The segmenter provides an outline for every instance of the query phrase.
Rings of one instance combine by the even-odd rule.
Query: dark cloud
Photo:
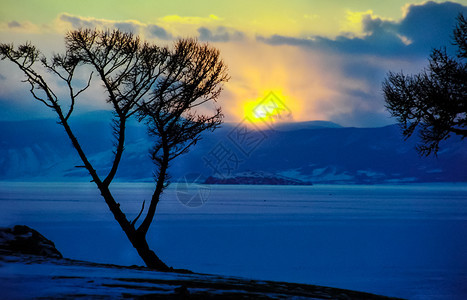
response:
[[[422,5],[411,5],[408,9],[406,16],[398,23],[387,21],[383,21],[378,18],[364,20],[364,28],[373,36],[380,35],[398,35],[407,38],[411,43],[407,49],[418,52],[426,52],[427,49],[436,48],[443,46],[449,46],[450,44],[453,28],[455,27],[456,19],[459,13],[467,14],[467,7],[457,3],[448,2],[442,3],[428,2]]]
[[[433,2],[429,2],[423,5],[415,5],[411,6],[406,16],[399,25],[399,32],[408,37],[418,44],[425,44],[436,47],[447,44],[447,41],[450,40],[456,21],[455,19],[459,13],[467,14],[467,7],[457,3],[448,2],[440,4]]]
[[[95,19],[88,19],[75,16],[67,14],[63,14],[60,16],[60,20],[69,23],[72,27],[76,29],[83,28],[115,28],[120,30],[126,32],[137,34],[143,31],[149,34],[150,37],[155,37],[160,39],[167,40],[173,39],[173,36],[166,30],[162,27],[152,24],[146,26],[146,25],[135,22],[128,21],[118,22],[105,20]]]
[[[21,24],[19,22],[15,21],[12,21],[8,23],[8,27],[11,28],[17,28],[21,27]]]
[[[108,27],[110,26],[114,27],[120,30],[125,32],[137,34],[141,26],[132,22],[114,22],[96,19],[88,19],[75,16],[67,14],[63,14],[60,16],[60,20],[71,24],[74,29],[85,28]]]
[[[154,37],[164,40],[169,40],[173,38],[174,37],[163,28],[159,26],[155,25],[149,25],[147,28],[148,32]]]
[[[451,45],[452,31],[456,22],[456,18],[459,13],[467,14],[467,6],[456,3],[448,2],[440,3],[428,2],[421,5],[409,5],[406,16],[399,22],[390,21],[374,18],[370,15],[365,16],[362,21],[363,28],[366,36],[361,38],[353,37],[339,36],[335,39],[331,39],[322,37],[298,38],[276,35],[268,37],[257,37],[258,41],[274,45],[292,45],[342,53],[357,54],[373,54],[387,56],[414,55],[427,54],[432,48]]]
[[[102,25],[102,23],[96,20],[86,20],[79,17],[74,16],[66,14],[62,14],[60,17],[60,20],[71,24],[73,28],[79,29],[80,28],[85,28],[96,27],[96,25]]]
[[[141,27],[133,23],[127,22],[118,22],[114,24],[115,28],[116,28],[121,31],[135,34],[138,33],[139,27]]]
[[[221,42],[236,41],[244,39],[245,36],[242,32],[234,30],[222,26],[218,26],[214,31],[212,31],[204,27],[200,27],[198,30],[200,40],[203,41]]]
[[[256,40],[273,45],[291,45],[312,48],[320,50],[343,53],[354,54],[374,54],[376,53],[382,55],[399,55],[404,50],[406,46],[400,38],[395,35],[386,34],[384,35],[371,35],[365,38],[351,38],[343,36],[339,36],[334,40],[322,37],[316,37],[305,39],[276,35],[269,37],[264,37],[258,36]]]
[[[397,24],[396,22],[388,21],[383,21],[382,19],[378,18],[374,18],[370,15],[367,15],[363,17],[362,22],[364,32],[372,34],[382,34],[386,32],[390,32],[395,33],[397,30]]]

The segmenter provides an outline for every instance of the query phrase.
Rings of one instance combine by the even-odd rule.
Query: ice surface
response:
[[[186,207],[177,200],[177,187],[175,183],[166,192],[158,208],[156,219],[149,234],[149,242],[163,260],[173,267],[190,269],[199,272],[332,286],[412,299],[465,299],[467,295],[467,213],[467,185],[447,184],[364,186],[209,186],[209,196],[205,204],[199,207]],[[65,257],[98,262],[129,265],[142,263],[113,218],[93,184],[67,183],[4,183],[0,184],[0,226],[25,224],[34,228],[53,241]],[[138,214],[143,199],[150,200],[153,183],[116,183],[112,187],[117,199],[130,220]],[[199,187],[194,185],[190,191],[197,193]]]

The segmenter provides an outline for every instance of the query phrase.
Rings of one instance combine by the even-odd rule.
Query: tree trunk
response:
[[[139,234],[134,230],[134,235],[129,237],[127,233],[127,235],[134,248],[136,249],[139,255],[143,260],[148,268],[166,272],[172,270],[166,264],[159,259],[159,258],[149,247],[146,240],[146,237]]]
[[[96,172],[91,165],[77,140],[60,111],[59,114],[61,118],[60,119],[74,147],[78,152],[87,170],[88,170],[101,193],[101,194],[113,215],[144,262],[148,268],[154,269],[160,271],[170,271],[171,269],[158,258],[158,257],[149,247],[146,240],[146,234],[147,230],[142,232],[137,231],[134,227],[128,220],[120,208],[120,206],[113,197],[109,189],[110,182],[102,182]],[[110,181],[113,177],[113,174],[110,178]],[[147,227],[149,228],[149,223]]]
[[[125,215],[120,209],[120,205],[116,202],[107,186],[100,183],[99,182],[98,186],[104,199],[111,211],[114,217],[121,227],[125,233],[127,237],[142,259],[148,268],[166,272],[172,270],[166,264],[162,262],[154,252],[150,249],[146,240],[146,232],[142,233],[137,231],[134,227],[128,220]]]

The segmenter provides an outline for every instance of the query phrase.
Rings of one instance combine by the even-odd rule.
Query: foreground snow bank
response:
[[[0,290],[4,299],[54,298],[66,299],[83,298],[135,298],[206,299],[219,298],[223,299],[252,298],[274,299],[279,298],[348,299],[389,299],[381,296],[345,290],[308,285],[265,281],[257,281],[231,277],[202,274],[196,274],[189,271],[167,272],[158,272],[142,267],[127,267],[105,264],[99,264],[62,258],[60,252],[55,248],[54,243],[32,228],[22,225],[17,225],[11,228],[0,228]]]
[[[88,262],[14,253],[0,249],[0,288],[3,299],[25,299],[36,298],[59,299],[115,299],[121,298],[130,299],[134,298],[149,299],[155,298],[162,299],[262,299],[292,298],[297,299],[395,299],[382,296],[359,292],[311,285],[266,281],[257,281],[231,277],[202,274],[192,274],[171,272],[167,273],[153,271],[143,267],[124,267],[113,265],[92,263]]]

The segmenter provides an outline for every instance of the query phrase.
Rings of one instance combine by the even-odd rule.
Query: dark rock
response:
[[[17,225],[12,228],[0,228],[0,249],[16,253],[31,254],[41,256],[57,258],[63,258],[62,254],[56,249],[54,243],[46,238],[34,229],[24,225]]]

